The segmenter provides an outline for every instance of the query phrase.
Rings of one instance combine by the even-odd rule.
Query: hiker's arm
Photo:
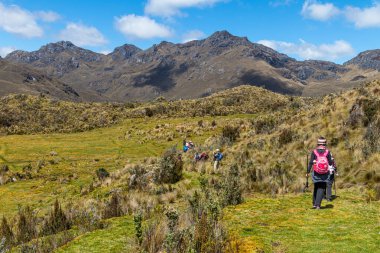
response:
[[[307,174],[309,174],[313,165],[313,161],[316,159],[315,156],[314,152],[312,152],[311,155],[308,166],[307,170]]]
[[[327,158],[328,160],[329,165],[332,166],[333,164],[333,162],[331,152],[328,152]]]

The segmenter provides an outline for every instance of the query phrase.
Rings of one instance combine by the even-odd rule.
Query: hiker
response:
[[[335,161],[335,160],[331,154],[332,166],[329,167],[329,175],[327,185],[326,194],[326,198],[328,202],[332,201],[332,186],[334,182],[335,178],[335,176],[337,173],[337,167]]]
[[[200,155],[199,152],[196,152],[196,153],[194,157],[195,162],[202,161],[206,161],[208,158],[208,154],[204,152],[203,151]]]
[[[218,168],[219,168],[220,162],[223,158],[223,154],[220,151],[220,149],[216,149],[214,153],[214,171],[215,173]]]
[[[307,171],[306,177],[310,177],[309,176],[311,169],[313,169],[312,174],[312,179],[314,184],[313,199],[313,208],[320,209],[321,204],[327,184],[329,181],[329,166],[333,165],[332,157],[330,151],[326,148],[327,140],[323,137],[319,137],[318,140],[316,149],[311,153],[311,158],[308,166]]]

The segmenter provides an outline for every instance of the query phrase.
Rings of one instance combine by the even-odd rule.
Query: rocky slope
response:
[[[42,72],[24,65],[22,64],[10,63],[0,58],[0,96],[11,94],[30,94],[37,95],[42,94],[66,100],[80,101],[81,99],[80,94],[70,86],[52,77],[48,76]]]
[[[34,52],[14,51],[6,57],[7,61],[27,64],[44,72],[48,75],[57,78],[62,82],[70,84],[74,89],[88,95],[83,99],[118,101],[149,100],[159,96],[164,96],[170,99],[193,98],[205,96],[218,91],[244,84],[260,86],[276,92],[295,95],[319,95],[355,86],[366,80],[377,76],[376,66],[380,66],[379,60],[372,58],[371,64],[367,64],[360,60],[356,60],[343,65],[322,61],[298,61],[260,44],[250,42],[247,38],[234,36],[226,31],[220,31],[203,40],[192,41],[184,44],[175,44],[168,42],[163,42],[146,50],[142,50],[132,45],[127,44],[117,48],[111,54],[103,55],[80,48],[69,42],[63,41],[49,44]],[[368,73],[363,74],[360,68],[365,68]]]

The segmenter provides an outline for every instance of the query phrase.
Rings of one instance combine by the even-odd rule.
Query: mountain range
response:
[[[241,85],[249,85],[260,86],[275,92],[292,95],[317,96],[348,89],[380,77],[380,50],[371,50],[363,52],[354,58],[341,65],[332,62],[315,60],[299,61],[263,45],[251,42],[245,37],[237,37],[226,31],[218,31],[206,39],[177,44],[164,41],[145,50],[140,49],[133,45],[128,44],[118,47],[112,52],[106,55],[81,48],[68,41],[47,44],[36,51],[30,52],[16,50],[0,60],[0,96],[12,93],[44,94],[61,99],[77,101],[113,101],[120,102],[144,100],[151,100],[163,95],[166,99],[185,99],[207,96],[215,92]]]

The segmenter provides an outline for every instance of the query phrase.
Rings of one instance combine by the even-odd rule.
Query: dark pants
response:
[[[313,206],[321,206],[321,204],[326,188],[326,182],[317,182],[319,183],[314,183],[313,201]]]
[[[331,174],[328,182],[327,183],[326,198],[329,200],[333,199],[332,198],[332,188],[334,181],[334,174]]]

